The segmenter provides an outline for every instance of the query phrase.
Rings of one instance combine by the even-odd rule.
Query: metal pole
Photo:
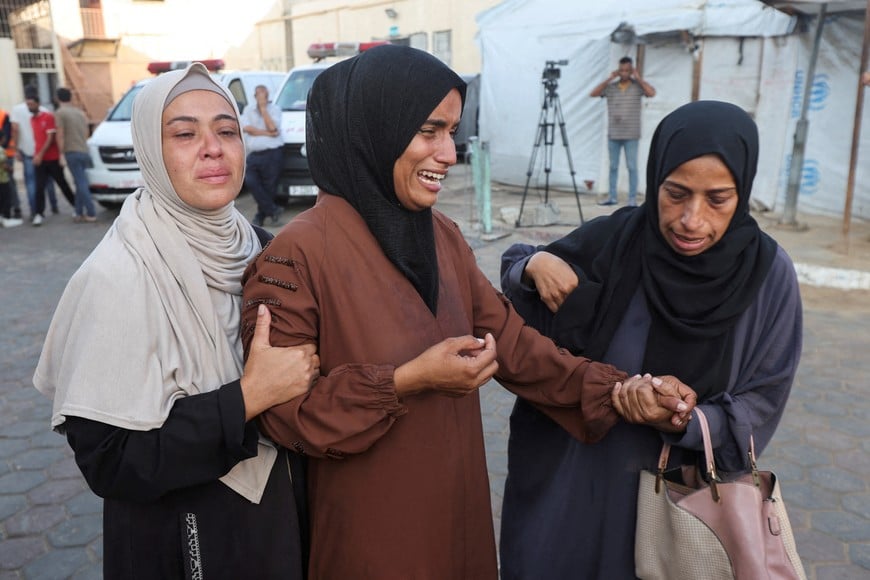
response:
[[[477,218],[481,219],[480,213],[481,209],[481,192],[479,186],[480,169],[479,148],[479,140],[477,136],[471,136],[468,140],[468,146],[472,175],[472,179],[474,191],[474,206],[478,213]]]
[[[478,208],[480,220],[485,234],[492,233],[491,200],[490,167],[488,143],[480,141],[477,137],[472,137],[468,139],[471,152],[471,162],[475,196],[475,203]]]
[[[482,174],[481,178],[482,200],[482,220],[484,234],[492,234],[491,184],[490,161],[490,152],[488,142],[482,140],[480,144],[481,169]]]
[[[796,225],[797,203],[804,160],[804,155],[809,123],[807,115],[823,28],[826,15],[827,3],[821,4],[815,33],[814,44],[805,80],[804,92],[801,111],[801,116],[796,125],[792,155],[788,180],[784,212],[780,223],[787,225]]]
[[[861,122],[863,114],[864,86],[860,76],[867,70],[868,52],[868,42],[870,42],[870,0],[868,0],[865,16],[863,42],[859,76],[858,88],[853,126],[851,151],[843,218],[842,234],[848,236],[850,227],[853,201],[856,168],[861,130]]]

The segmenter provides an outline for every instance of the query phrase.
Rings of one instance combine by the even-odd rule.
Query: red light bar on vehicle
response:
[[[317,59],[321,59],[329,57],[345,57],[352,56],[376,46],[390,44],[390,41],[373,41],[369,42],[343,42],[313,43],[307,48],[307,53],[310,58]]]
[[[151,73],[155,75],[173,70],[177,70],[185,68],[192,62],[200,62],[210,71],[215,72],[224,68],[225,64],[222,59],[207,59],[196,61],[168,61],[152,62],[147,65],[147,70]]]

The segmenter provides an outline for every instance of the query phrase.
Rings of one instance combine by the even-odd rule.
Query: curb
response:
[[[794,263],[799,283],[814,286],[833,288],[844,290],[870,290],[870,272],[847,269],[826,267],[803,263]]]

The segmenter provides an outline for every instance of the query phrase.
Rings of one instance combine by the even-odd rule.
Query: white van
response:
[[[105,119],[96,128],[87,142],[93,167],[86,171],[93,199],[105,207],[118,207],[128,195],[144,184],[134,153],[130,125],[133,99],[150,79],[143,79],[130,88],[112,108]],[[248,103],[254,102],[254,92],[257,85],[267,86],[273,99],[285,73],[266,71],[213,72],[218,81],[228,87],[235,98],[241,112]]]
[[[307,98],[313,84],[318,75],[334,63],[330,62],[319,62],[314,64],[297,66],[289,72],[277,96],[273,101],[282,111],[281,128],[282,132],[284,165],[280,176],[276,200],[282,203],[295,198],[303,198],[316,196],[318,191],[310,174],[305,151],[305,131]],[[456,136],[457,154],[461,160],[466,160],[468,137],[477,135],[477,113],[480,75],[462,75],[469,87],[467,93],[464,113]],[[368,44],[377,45],[382,43],[374,42]]]
[[[306,107],[308,95],[317,76],[336,62],[377,46],[391,43],[387,41],[379,40],[367,42],[331,42],[311,44],[307,50],[308,56],[315,60],[314,64],[296,66],[288,73],[277,95],[272,101],[282,110],[281,128],[283,143],[283,155],[284,163],[279,179],[276,201],[282,204],[293,198],[311,198],[317,195],[318,190],[311,176],[306,156],[305,140]],[[327,63],[327,58],[336,59]]]
[[[281,128],[281,136],[284,142],[283,149],[284,166],[280,175],[276,198],[280,203],[287,199],[312,197],[317,195],[317,188],[312,180],[305,153],[305,131],[307,98],[314,81],[320,73],[333,63],[321,63],[312,64],[295,67],[288,73],[279,91],[273,101],[282,111]]]
[[[274,100],[277,92],[281,85],[286,73],[271,71],[238,71],[236,72],[220,72],[213,75],[219,82],[227,87],[236,100],[240,112],[244,112],[248,104],[255,102],[254,92],[257,86],[262,85],[266,86],[269,91],[270,99]]]

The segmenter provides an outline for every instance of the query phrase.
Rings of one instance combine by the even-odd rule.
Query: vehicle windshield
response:
[[[113,108],[106,119],[109,121],[130,121],[132,114],[132,108],[135,95],[142,89],[144,85],[135,85],[127,91]]]
[[[282,88],[275,103],[284,111],[304,111],[306,107],[307,97],[313,83],[316,78],[324,69],[310,69],[306,70],[297,70],[292,73]]]

